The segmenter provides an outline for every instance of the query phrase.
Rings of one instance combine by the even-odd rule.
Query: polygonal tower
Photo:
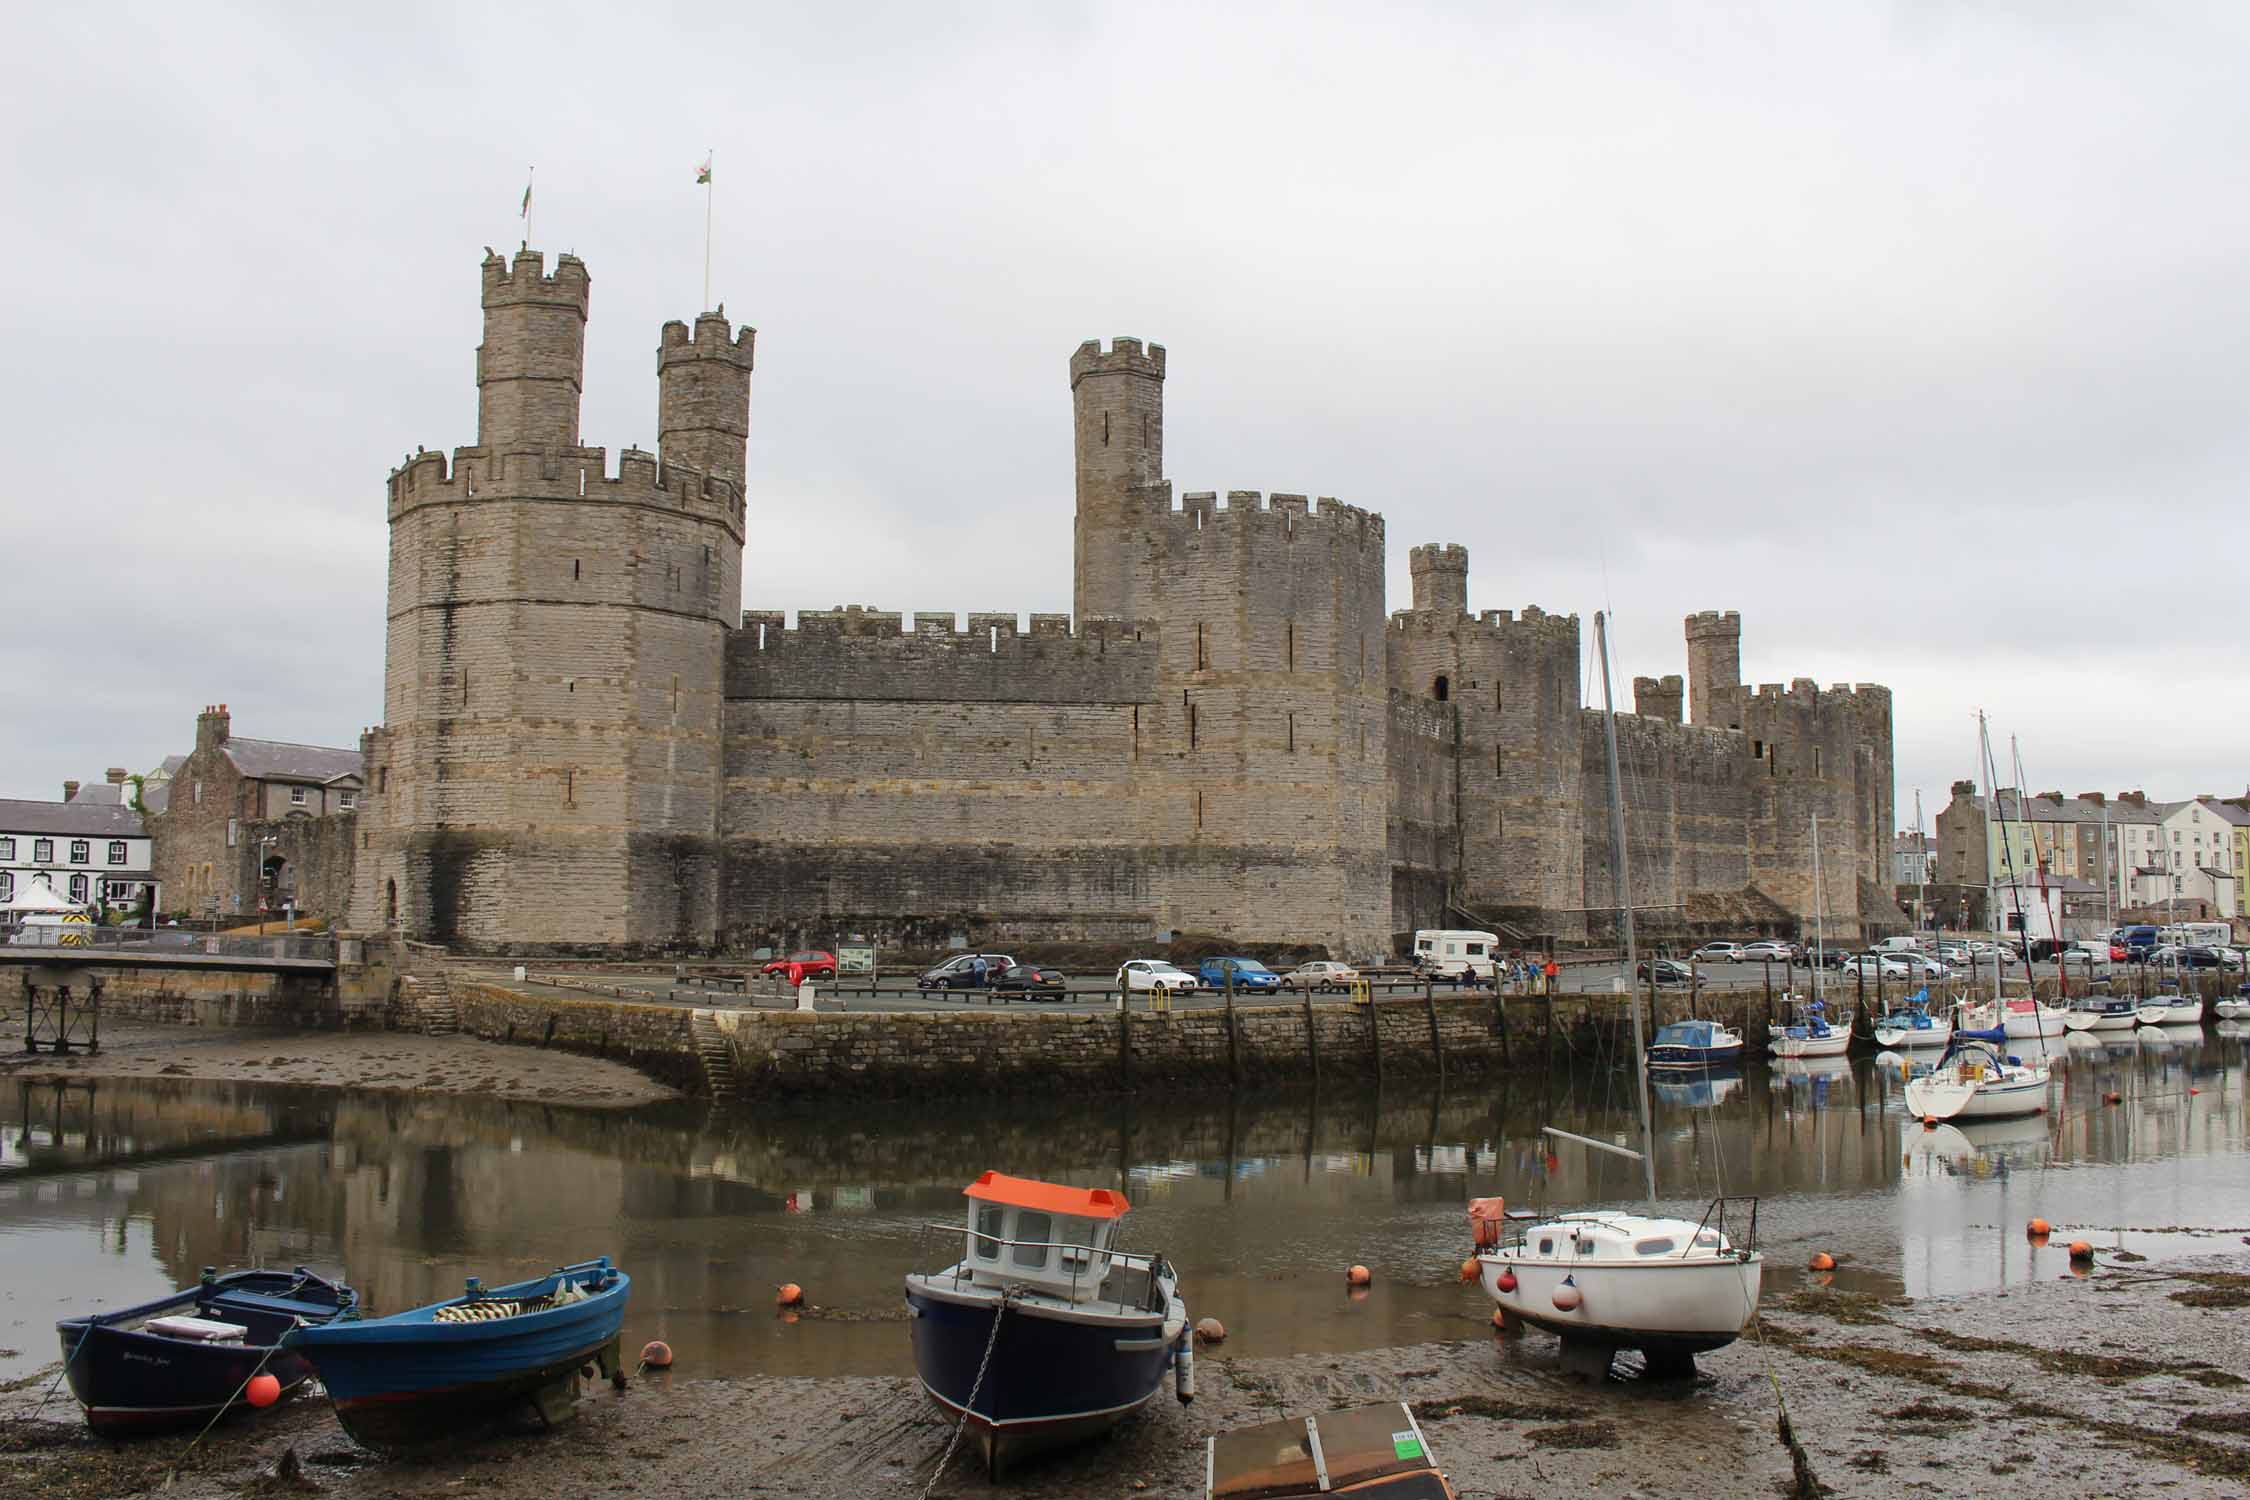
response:
[[[1685,617],[1688,664],[1688,706],[1690,723],[1708,727],[1730,727],[1717,722],[1717,704],[1725,695],[1741,686],[1740,648],[1741,619],[1738,611],[1705,611]]]
[[[478,352],[479,442],[451,454],[417,452],[389,477],[390,560],[384,724],[363,738],[367,780],[353,895],[353,922],[472,951],[667,950],[708,946],[716,931],[723,637],[739,610],[751,331],[732,338],[721,314],[666,327],[659,353],[664,458],[628,448],[611,474],[603,448],[581,446],[577,431],[589,279],[583,263],[565,254],[549,275],[539,252],[521,251],[511,263],[488,251],[482,269],[485,338]]]
[[[1153,520],[1170,510],[1170,487],[1163,478],[1163,389],[1166,349],[1131,338],[1116,338],[1106,353],[1097,341],[1084,342],[1071,357],[1076,475],[1074,550],[1075,609],[1079,618],[1144,619],[1152,612]]]

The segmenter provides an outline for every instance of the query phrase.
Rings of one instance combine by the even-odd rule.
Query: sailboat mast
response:
[[[1811,830],[1814,881],[1815,885],[1815,933],[1813,981],[1813,998],[1816,1003],[1821,999],[1822,970],[1825,966],[1825,902],[1820,853],[1819,819],[1816,812],[1812,817]]]
[[[1999,931],[1995,863],[1991,856],[1990,825],[1995,820],[1999,821],[2000,835],[2004,847],[2007,837],[2006,822],[2000,815],[2002,808],[1991,758],[1986,716],[1980,709],[1977,714],[1980,740],[1979,762],[1986,775],[1991,815],[1988,819],[1987,878],[1987,920],[1994,937],[1995,1010],[2004,1016],[2005,1010],[2003,990],[2004,976],[1998,941]]]
[[[1928,867],[1927,860],[1927,839],[1920,791],[1917,787],[1915,795],[1918,890],[1916,918],[1917,922],[1917,937],[1928,929],[1927,908]]]
[[[1595,612],[1595,623],[1604,701],[1605,742],[1610,821],[1613,849],[1613,875],[1623,949],[1621,987],[1632,1019],[1634,1068],[1637,1076],[1646,1192],[1653,1213],[1656,1203],[1653,1158],[1653,1135],[1647,1071],[1647,1051],[1636,984],[1637,964],[1633,903],[1623,806],[1605,612]]]

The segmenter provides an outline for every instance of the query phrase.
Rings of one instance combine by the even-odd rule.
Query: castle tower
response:
[[[583,263],[570,254],[559,255],[553,276],[543,275],[543,253],[519,250],[512,265],[488,249],[482,266],[484,338],[477,352],[477,383],[479,391],[478,445],[493,450],[528,447],[574,447],[578,444],[585,326],[590,283]]]
[[[1105,354],[1098,340],[1083,343],[1070,359],[1076,465],[1076,515],[1074,533],[1075,610],[1078,616],[1141,619],[1152,613],[1152,522],[1170,509],[1170,490],[1163,477],[1163,386],[1166,356],[1163,346],[1120,337]]]
[[[628,448],[611,471],[603,448],[580,446],[577,434],[587,269],[568,255],[546,276],[539,253],[523,251],[510,266],[488,252],[483,265],[484,341],[478,352],[479,445],[410,455],[388,478],[390,553],[384,723],[362,738],[367,767],[352,899],[353,922],[471,951],[668,951],[706,947],[717,930],[722,650],[739,610],[751,332],[733,337],[721,314],[666,329],[658,364],[667,460]]]
[[[1412,579],[1412,608],[1417,611],[1439,611],[1456,614],[1466,613],[1468,551],[1459,544],[1431,544],[1413,547],[1409,554]]]
[[[1738,611],[1705,611],[1686,617],[1685,630],[1688,654],[1688,701],[1690,722],[1701,727],[1729,727],[1716,721],[1715,703],[1724,692],[1741,686],[1740,649],[1741,621]]]
[[[723,305],[717,310],[697,317],[692,339],[687,324],[676,320],[663,325],[658,355],[660,452],[666,461],[686,464],[742,484],[746,478],[746,451],[751,375],[754,363],[755,330],[745,325],[731,341]]]

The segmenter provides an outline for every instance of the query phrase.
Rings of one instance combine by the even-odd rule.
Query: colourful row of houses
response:
[[[2182,919],[2228,920],[2245,915],[2243,876],[2250,871],[2250,795],[2228,798],[2206,795],[2170,802],[2150,800],[2144,793],[2025,794],[2015,787],[1980,796],[1973,781],[1954,782],[1951,801],[1938,815],[1929,880],[1948,887],[1983,887],[2046,877],[2051,885],[2075,887],[2114,914],[2161,909]]]

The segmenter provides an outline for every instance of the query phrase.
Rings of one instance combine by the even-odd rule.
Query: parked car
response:
[[[1840,971],[1847,974],[1855,973],[1865,978],[1906,978],[1911,974],[1908,965],[1895,955],[1865,954],[1847,955],[1838,965]]]
[[[1236,957],[1217,957],[1204,960],[1199,966],[1198,975],[1203,984],[1219,991],[1227,988],[1227,970],[1232,967],[1234,988],[1238,991],[1273,992],[1281,987],[1281,977],[1256,960]]]
[[[825,951],[805,951],[774,959],[763,967],[762,973],[768,976],[779,976],[787,985],[796,986],[809,981],[834,979],[836,971],[836,962],[833,954]]]
[[[949,990],[981,987],[977,971],[979,959],[983,964],[983,986],[990,987],[996,979],[1015,967],[1015,960],[1008,955],[989,953],[968,953],[954,956],[925,972],[916,982],[920,990]]]
[[[2218,952],[2212,948],[2199,945],[2167,945],[2150,950],[2147,961],[2153,966],[2193,970],[2217,970],[2229,967]]]
[[[2236,972],[2243,972],[2250,963],[2250,955],[2246,955],[2243,949],[2229,945],[2214,944],[2209,946],[2211,951],[2219,957],[2224,968]]]
[[[2110,935],[2113,960],[2120,962],[2146,960],[2152,950],[2158,946],[2158,928],[2153,925],[2143,924],[2115,929]]]
[[[1660,986],[1702,986],[1704,977],[1694,972],[1687,964],[1666,957],[1640,961],[1637,971],[1637,978],[1644,983],[1649,981],[1653,972],[1655,983]]]
[[[1282,984],[1290,988],[1322,992],[1347,990],[1360,977],[1359,972],[1348,964],[1329,960],[1317,960],[1302,964],[1288,974],[1281,977]]]
[[[1692,952],[1692,961],[1698,964],[1746,962],[1743,945],[1728,941],[1715,941],[1704,944]]]
[[[1760,963],[1781,962],[1802,962],[1805,953],[1800,945],[1783,940],[1769,939],[1755,941],[1741,947],[1739,951],[1739,961]]]
[[[1946,963],[1929,955],[1918,952],[1906,953],[1892,953],[1883,956],[1905,965],[1911,978],[1934,980],[1946,980],[1954,977],[1954,970]]]
[[[2083,940],[2071,943],[2062,956],[2065,964],[2097,967],[2106,966],[2115,960],[2115,952],[2105,940]]]
[[[990,987],[995,993],[1018,995],[1040,1000],[1062,1000],[1067,992],[1066,978],[1059,969],[1026,964],[1011,964],[990,980]]]
[[[1939,961],[1954,967],[1965,967],[1971,959],[1973,950],[1969,944],[1955,942],[1939,944],[1935,954]]]
[[[1198,986],[1196,978],[1166,960],[1132,960],[1121,966],[1115,980],[1129,992],[1150,992],[1161,990],[1175,994],[1195,991]]]

